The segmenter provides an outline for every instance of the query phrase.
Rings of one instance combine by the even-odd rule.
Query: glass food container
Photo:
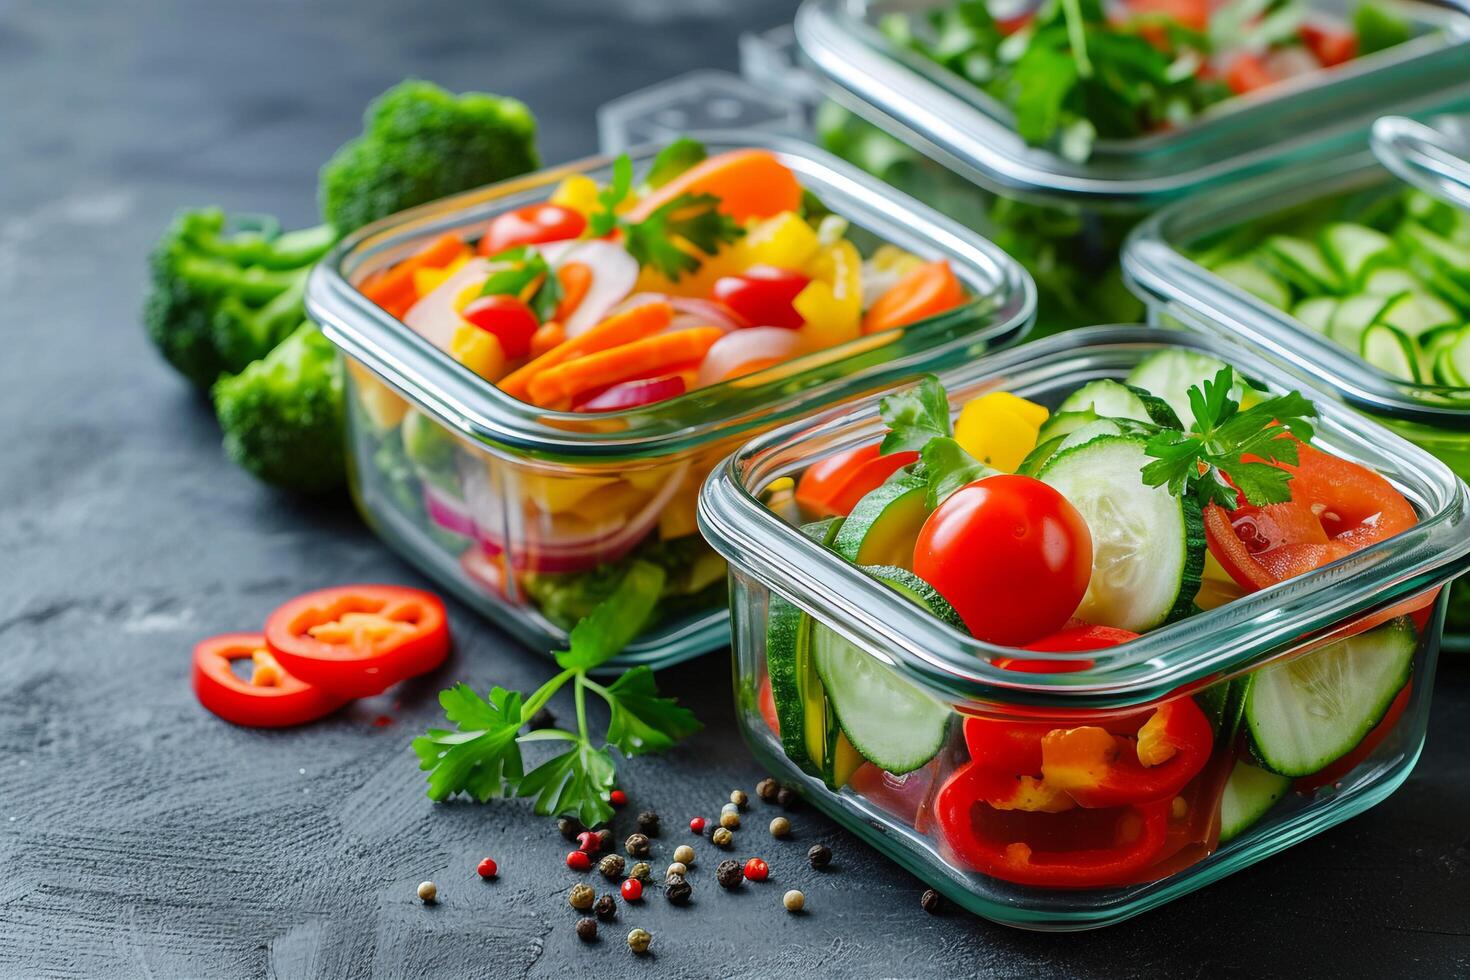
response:
[[[661,564],[667,574],[655,621],[606,670],[639,664],[661,667],[724,645],[728,640],[724,562],[699,539],[694,514],[697,492],[708,470],[754,432],[924,371],[965,360],[1023,337],[1034,315],[1034,286],[1021,268],[993,244],[812,146],[768,133],[695,134],[713,151],[754,146],[770,148],[827,207],[850,222],[848,236],[865,254],[884,241],[928,259],[946,258],[973,298],[951,312],[641,408],[593,414],[544,410],[504,394],[372,303],[352,285],[449,231],[472,239],[496,215],[545,199],[568,174],[608,180],[612,161],[602,157],[556,167],[401,213],[353,234],[316,268],[308,288],[308,310],[346,356],[350,484],[357,505],[373,529],[405,558],[532,647],[548,650],[566,645],[569,627],[615,587],[628,560],[640,558]],[[657,146],[632,151],[635,166],[648,162]]]
[[[1039,285],[1037,336],[1086,323],[1139,320],[1143,311],[1117,275],[1122,240],[1138,219],[1160,205],[1249,174],[1301,160],[1330,156],[1363,139],[1375,117],[1390,112],[1419,116],[1440,110],[1470,93],[1470,21],[1463,14],[1422,4],[1396,4],[1418,33],[1412,40],[1334,68],[1280,82],[1257,94],[1229,99],[1172,130],[1126,140],[1098,141],[1083,162],[1028,144],[1018,135],[1011,110],[950,70],[892,41],[878,26],[886,18],[899,17],[921,33],[924,15],[954,0],[805,0],[795,19],[795,44],[828,101],[814,115],[821,145],[986,234],[1026,265]],[[1351,13],[1351,0],[1312,0],[1310,8],[1341,20]],[[765,45],[765,62],[775,58],[778,44]]]
[[[1100,378],[1121,378],[1153,351],[1183,347],[1222,359],[1274,391],[1301,390],[1321,411],[1316,443],[1384,474],[1419,512],[1417,526],[1339,561],[1100,652],[1039,655],[973,640],[799,532],[768,501],[811,463],[880,438],[877,397],[784,427],[752,441],[712,474],[701,495],[699,518],[706,537],[730,561],[737,713],[744,736],[763,766],[857,835],[965,908],[1002,924],[1038,930],[1078,930],[1112,924],[1171,900],[1349,818],[1386,797],[1406,778],[1421,751],[1444,611],[1441,587],[1470,561],[1467,488],[1439,461],[1332,400],[1327,393],[1222,337],[1141,327],[1105,327],[1039,340],[941,374],[953,410],[982,392],[1007,391],[1052,407],[1079,385]],[[984,778],[999,770],[1012,791],[1022,780],[998,757],[983,765],[969,744],[1004,745],[993,734],[1077,728],[1126,732],[1167,717],[1164,727],[1192,718],[1196,774],[1173,799],[1127,807],[1100,802],[1051,813],[1018,813],[978,803]],[[1276,693],[1296,692],[1276,705],[1301,704],[1327,718],[1344,703],[1373,704],[1359,719],[1369,734],[1324,769],[1295,780],[1244,763],[1238,739],[1256,736]],[[829,691],[835,677],[859,680],[870,693],[863,733],[916,731],[910,772],[896,776],[857,756]],[[1088,661],[1073,672],[1033,673],[1013,668],[1016,657]],[[799,692],[797,713],[780,713],[772,684]],[[1271,756],[1288,773],[1303,763]],[[1100,874],[1115,884],[1080,887]]]
[[[1139,226],[1126,247],[1123,266],[1131,285],[1146,299],[1154,322],[1175,321],[1207,330],[1222,331],[1256,346],[1280,362],[1306,367],[1341,398],[1442,459],[1462,478],[1470,479],[1470,387],[1439,383],[1432,373],[1421,381],[1409,381],[1365,360],[1361,354],[1262,297],[1226,280],[1197,261],[1205,249],[1253,227],[1291,229],[1297,219],[1354,221],[1403,196],[1406,188],[1367,145],[1334,159],[1280,170],[1161,210]],[[1429,170],[1454,170],[1443,165],[1445,148],[1456,145],[1451,137],[1465,132],[1465,116],[1438,118],[1439,148],[1425,156],[1424,127],[1407,120],[1390,122],[1381,131],[1380,148],[1398,172],[1420,174],[1427,185],[1447,180]],[[1457,582],[1448,614],[1446,648],[1470,649],[1470,587]]]

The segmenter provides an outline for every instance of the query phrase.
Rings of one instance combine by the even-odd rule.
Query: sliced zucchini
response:
[[[1289,791],[1292,782],[1289,778],[1254,766],[1244,760],[1237,760],[1228,778],[1221,800],[1219,842],[1223,844],[1237,837],[1256,823]]]
[[[905,472],[876,487],[858,501],[831,543],[833,550],[854,563],[892,565],[911,568],[914,543],[929,513],[926,500],[927,484],[923,479]]]
[[[1264,301],[1274,307],[1285,310],[1291,306],[1291,293],[1287,285],[1256,262],[1248,258],[1230,260],[1213,269],[1214,274]]]
[[[1201,386],[1205,380],[1211,380],[1227,365],[1215,357],[1182,348],[1174,348],[1156,352],[1138,363],[1125,379],[1127,384],[1150,392],[1167,402],[1178,418],[1186,424],[1193,423],[1193,414],[1186,392],[1192,387]],[[1239,402],[1244,392],[1244,387],[1237,378],[1236,386],[1239,390],[1232,389],[1232,396]]]
[[[1436,375],[1440,383],[1461,387],[1470,386],[1470,328],[1466,328],[1453,335],[1454,339],[1442,348],[1435,361]]]
[[[1391,301],[1392,297],[1377,295],[1358,294],[1345,299],[1339,306],[1328,327],[1328,335],[1333,341],[1354,351],[1359,350],[1363,332],[1374,322]]]
[[[1082,515],[1092,535],[1093,565],[1091,580],[1075,615],[1088,622],[1142,632],[1189,614],[1200,585],[1205,553],[1205,539],[1199,507],[1193,498],[1177,498],[1165,488],[1144,485],[1140,471],[1151,459],[1144,450],[1148,439],[1137,435],[1100,435],[1081,445],[1058,451],[1043,468],[1038,477],[1062,493]]]
[[[1461,325],[1465,320],[1457,310],[1434,295],[1422,293],[1404,293],[1397,295],[1379,315],[1377,322],[1389,325],[1400,331],[1412,340],[1433,331]]]
[[[1369,294],[1393,296],[1406,291],[1421,292],[1426,289],[1425,284],[1409,270],[1401,267],[1394,266],[1375,269],[1366,278],[1362,284],[1362,291]]]
[[[1409,677],[1417,644],[1415,629],[1409,619],[1402,616],[1372,630],[1340,640],[1292,660],[1263,667],[1253,674],[1245,703],[1244,720],[1252,754],[1265,769],[1292,778],[1316,773],[1352,750],[1378,724]]]
[[[1361,336],[1359,354],[1369,363],[1392,376],[1413,382],[1420,381],[1418,357],[1413,341],[1401,331],[1385,323],[1376,323],[1369,326]]]
[[[1339,293],[1343,291],[1343,279],[1327,260],[1321,248],[1311,242],[1290,235],[1272,235],[1263,243],[1261,254],[1264,262],[1280,276],[1306,294]]]
[[[1336,298],[1319,296],[1310,298],[1298,303],[1291,311],[1294,318],[1316,331],[1325,334],[1339,303]]]
[[[1393,240],[1376,229],[1360,224],[1342,222],[1329,225],[1321,232],[1322,251],[1338,272],[1342,282],[1352,286],[1361,286],[1373,269],[1392,261],[1394,254]]]
[[[1470,291],[1470,246],[1445,238],[1418,224],[1404,223],[1399,230],[1404,246],[1461,288]]]
[[[1171,427],[1179,427],[1179,419],[1166,401],[1147,390],[1108,379],[1101,379],[1082,386],[1066,398],[1058,408],[1058,413],[1077,413],[1091,411],[1095,417],[1133,420]]]

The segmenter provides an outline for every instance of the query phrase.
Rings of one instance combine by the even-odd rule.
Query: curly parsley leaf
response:
[[[915,386],[885,397],[879,403],[880,416],[890,429],[880,446],[880,453],[886,455],[894,452],[920,450],[933,438],[950,437],[953,432],[947,395],[939,379],[933,375],[925,375]]]
[[[535,798],[534,811],[543,816],[574,815],[588,828],[611,819],[614,813],[607,799],[615,786],[615,763],[606,749],[598,749],[579,739],[569,750],[542,763],[521,779],[517,795]]]
[[[673,281],[697,270],[703,261],[686,246],[706,256],[715,254],[725,244],[739,239],[745,232],[733,218],[719,211],[720,199],[710,194],[683,193],[659,206],[641,222],[622,222],[627,251],[644,267],[651,267]]]
[[[412,742],[412,746],[423,770],[429,771],[428,794],[432,800],[441,801],[462,792],[481,802],[493,798],[512,795],[524,771],[517,736],[523,722],[521,694],[498,687],[491,688],[488,700],[480,697],[469,685],[461,683],[440,693],[440,701],[449,720],[458,726],[458,731],[432,729]]]
[[[1194,495],[1202,506],[1213,502],[1228,509],[1237,509],[1241,497],[1254,507],[1289,501],[1291,473],[1280,466],[1298,463],[1298,440],[1308,443],[1314,434],[1315,406],[1297,391],[1269,398],[1243,411],[1231,392],[1234,381],[1233,369],[1225,367],[1212,379],[1190,388],[1188,396],[1194,419],[1190,430],[1164,429],[1149,439],[1145,452],[1155,460],[1141,468],[1146,485],[1165,486],[1176,496]]]
[[[570,633],[569,649],[556,655],[557,662],[563,669],[584,671],[596,668],[621,651],[646,625],[662,593],[665,577],[665,569],[650,562],[636,561],[630,565],[613,593],[574,626]]]
[[[638,666],[624,673],[615,683],[605,688],[593,688],[607,700],[612,711],[607,734],[609,743],[617,747],[622,754],[628,757],[669,748],[677,741],[700,730],[702,726],[689,709],[679,706],[674,698],[658,697],[652,670],[646,666]]]

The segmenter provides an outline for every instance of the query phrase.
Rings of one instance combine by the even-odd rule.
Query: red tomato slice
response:
[[[211,637],[200,642],[193,651],[192,684],[197,698],[204,707],[221,718],[234,724],[253,727],[287,727],[308,723],[334,712],[350,700],[304,682],[283,669],[269,653],[264,635],[257,633],[232,633]],[[249,682],[234,674],[232,661],[248,658],[256,661],[255,675]]]
[[[808,512],[816,517],[847,516],[861,498],[881,484],[900,468],[918,460],[918,453],[908,451],[879,456],[879,445],[874,443],[828,457],[808,467],[799,480],[795,494],[797,502]]]
[[[1066,627],[1057,633],[1026,645],[1023,649],[1038,652],[1075,652],[1108,648],[1139,637],[1137,633],[1119,628],[1089,624]],[[1045,673],[1081,672],[1094,666],[1093,660],[1050,660],[1015,658],[997,658],[992,662],[998,667],[1020,672]]]
[[[450,641],[446,612],[442,601],[426,591],[391,585],[347,585],[308,593],[286,602],[269,616],[264,633],[271,651],[291,674],[339,695],[358,698],[374,695],[403,679],[430,671],[446,659]]]
[[[1261,89],[1275,83],[1277,79],[1260,56],[1249,53],[1245,53],[1236,57],[1226,72],[1226,82],[1232,91],[1240,95]]]
[[[586,217],[576,210],[548,203],[540,203],[527,206],[498,216],[490,222],[476,249],[483,256],[492,256],[519,245],[539,244],[576,238],[581,235],[587,225]]]
[[[780,733],[780,723],[774,700],[773,691],[769,675],[762,680],[758,696],[758,705],[761,716],[770,730],[779,737]]]
[[[1299,35],[1304,44],[1314,55],[1323,67],[1332,67],[1351,61],[1357,56],[1358,40],[1353,32],[1306,23],[1299,28]]]

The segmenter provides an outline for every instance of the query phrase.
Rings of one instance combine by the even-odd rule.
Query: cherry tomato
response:
[[[478,244],[478,253],[483,256],[492,256],[518,245],[538,244],[577,238],[587,227],[586,217],[576,210],[557,205],[543,203],[531,205],[500,215],[492,220]]]
[[[1092,564],[1092,541],[1083,516],[1055,489],[1030,477],[1002,474],[973,482],[952,494],[926,519],[914,550],[914,571],[950,601],[975,638],[1004,645],[1021,645],[1053,632],[1065,624],[1086,592]]]
[[[1049,636],[1025,645],[1024,649],[1037,652],[1075,652],[1108,648],[1138,637],[1137,633],[1119,628],[1083,623],[1075,626],[1069,626]],[[1095,666],[1093,660],[1056,660],[1013,658],[996,658],[993,663],[998,667],[1019,672],[1052,673],[1078,672]]]
[[[1356,35],[1349,31],[1337,30],[1308,23],[1299,27],[1299,35],[1303,43],[1314,55],[1323,67],[1333,67],[1350,61],[1357,56],[1358,42]]]
[[[712,289],[714,298],[724,303],[750,326],[773,326],[794,329],[802,327],[804,320],[791,303],[810,282],[810,278],[798,272],[766,265],[749,267],[743,274],[719,278]]]
[[[235,633],[211,637],[200,642],[193,651],[192,684],[197,698],[204,707],[221,718],[234,724],[255,727],[287,727],[314,721],[342,707],[348,699],[306,683],[286,672],[269,654],[264,636],[257,633]],[[255,675],[248,681],[236,676],[230,662],[248,658],[256,662]]]
[[[517,359],[525,356],[530,352],[531,339],[540,325],[529,306],[514,296],[506,295],[492,295],[476,298],[461,312],[464,319],[473,325],[497,337],[507,359]]]
[[[1278,81],[1266,64],[1259,56],[1249,53],[1243,53],[1235,58],[1226,72],[1226,81],[1231,90],[1239,95],[1248,93],[1268,86]]]
[[[1204,520],[1210,551],[1225,571],[1243,588],[1254,591],[1305,573],[1400,532],[1418,522],[1413,507],[1386,479],[1361,465],[1300,444],[1298,466],[1280,465],[1291,474],[1292,501],[1260,507],[1244,505],[1230,512],[1216,504],[1205,507]]]
[[[917,460],[918,453],[909,451],[879,456],[879,444],[874,443],[833,455],[813,464],[803,472],[796,489],[796,500],[806,511],[817,516],[846,516],[861,498],[881,484],[896,470]]]

